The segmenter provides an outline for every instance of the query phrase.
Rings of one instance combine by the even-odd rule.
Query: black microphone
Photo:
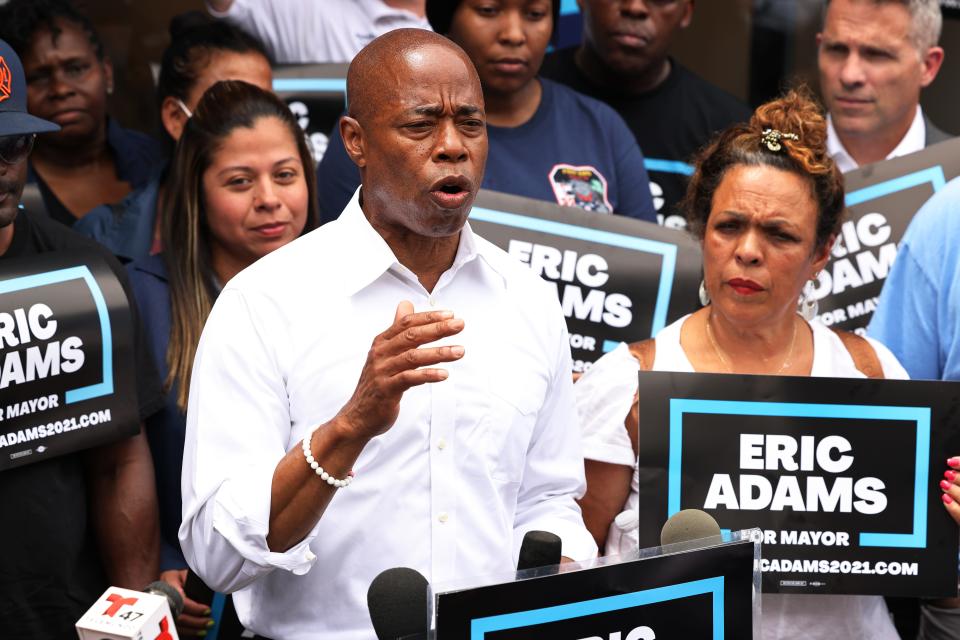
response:
[[[426,638],[428,630],[428,583],[425,577],[415,570],[404,567],[398,567],[385,570],[374,579],[368,589],[367,598],[369,614],[378,640],[397,640],[403,638]]]
[[[533,530],[527,532],[522,541],[518,561],[518,573],[527,570],[560,564],[562,544],[561,539],[555,534],[543,531]]]
[[[184,602],[182,597],[178,591],[171,585],[163,581],[155,581],[146,586],[143,590],[143,592],[166,597],[172,614],[174,618],[178,618],[182,613],[184,609]]]
[[[662,528],[660,540],[661,546],[674,545],[683,545],[673,551],[696,549],[716,544],[722,541],[721,529],[715,519],[706,512],[696,509],[686,509],[678,512],[669,518]]]

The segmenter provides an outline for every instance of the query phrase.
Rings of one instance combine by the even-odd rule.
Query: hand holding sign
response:
[[[946,509],[952,518],[960,525],[960,456],[955,456],[948,459],[947,464],[952,468],[947,470],[944,474],[945,479],[940,482],[940,487],[943,492],[942,497],[943,502]]]
[[[462,346],[445,346],[422,348],[427,344],[460,333],[464,327],[464,320],[455,318],[451,311],[437,311],[414,313],[413,306],[409,301],[401,301],[397,308],[395,319],[392,326],[375,338],[353,395],[338,415],[358,439],[375,437],[387,431],[398,418],[400,400],[404,392],[414,386],[446,380],[448,372],[431,366],[441,363],[459,360],[465,354]]]

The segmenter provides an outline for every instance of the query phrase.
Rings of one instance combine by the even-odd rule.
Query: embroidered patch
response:
[[[607,181],[599,171],[590,165],[576,166],[566,164],[557,164],[550,170],[549,177],[557,201],[559,205],[578,207],[588,211],[603,213],[612,213],[613,209],[608,199],[608,190]]]
[[[10,97],[11,93],[12,75],[10,69],[5,60],[1,55],[0,58],[0,103]]]

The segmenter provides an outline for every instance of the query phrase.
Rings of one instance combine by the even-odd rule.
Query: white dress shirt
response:
[[[259,38],[264,43],[276,64],[315,63],[349,63],[357,53],[373,39],[392,30],[404,27],[430,29],[429,21],[406,10],[392,8],[380,0],[235,0],[226,12],[218,12],[207,6],[212,16],[226,19]]]
[[[637,393],[639,364],[624,343],[604,356],[576,383],[577,403],[584,435],[585,456],[590,459],[633,468],[631,489],[623,510],[639,510],[639,477],[637,462],[624,422]],[[788,640],[801,637],[807,640],[900,640],[881,596],[762,594],[761,640]],[[865,378],[841,340],[835,332],[818,322],[807,323],[813,333],[814,351],[810,377]],[[689,315],[669,325],[656,335],[656,347],[652,371],[695,372],[680,342],[681,329]],[[908,379],[908,374],[893,354],[878,341],[867,338],[877,355],[887,379]],[[609,540],[621,539],[612,522]],[[628,548],[611,549],[608,545],[607,554],[627,552]]]
[[[907,132],[895,148],[884,159],[889,159],[906,155],[922,150],[926,145],[926,125],[922,109],[918,104],[915,116]],[[844,147],[833,124],[832,119],[828,113],[827,119],[828,131],[827,145],[829,154],[843,173],[859,168],[858,164]]]
[[[374,638],[365,604],[367,587],[378,573],[395,565],[415,568],[436,586],[457,578],[513,571],[523,534],[532,529],[551,531],[562,537],[564,555],[578,560],[593,557],[597,551],[575,501],[585,488],[566,325],[554,291],[522,264],[464,227],[454,264],[428,293],[362,215],[356,193],[340,218],[261,259],[227,283],[207,321],[193,367],[183,468],[183,521],[179,534],[187,563],[215,590],[233,592],[239,617],[248,628],[277,640]],[[466,322],[464,332],[442,342],[466,347],[462,360],[444,365],[450,378],[405,392],[396,425],[367,445],[354,465],[354,483],[336,493],[321,520],[305,539],[284,553],[270,552],[266,544],[272,475],[278,463],[312,428],[331,419],[352,395],[373,338],[392,324],[398,302],[410,299],[417,310],[449,309]]]

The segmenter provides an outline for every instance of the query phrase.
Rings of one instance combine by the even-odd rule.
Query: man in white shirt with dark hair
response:
[[[919,103],[921,90],[933,82],[943,62],[945,52],[938,44],[942,27],[941,11],[938,0],[828,0],[822,32],[817,35],[820,87],[828,112],[828,149],[839,168],[845,172],[867,164],[912,153],[950,137],[925,117]]]
[[[362,185],[339,218],[259,261],[227,283],[209,317],[195,358],[188,411],[182,484],[184,516],[179,534],[186,561],[212,588],[232,593],[240,619],[248,629],[277,640],[369,640],[373,635],[365,601],[367,587],[379,572],[398,565],[417,569],[435,586],[463,578],[513,572],[524,533],[538,529],[559,535],[564,557],[581,561],[597,553],[575,501],[586,488],[573,392],[569,340],[555,290],[502,250],[473,234],[466,220],[482,180],[487,150],[483,95],[473,63],[455,43],[430,32],[405,28],[378,38],[355,58],[348,74],[348,112],[339,127],[348,154],[360,168]]]
[[[359,51],[376,37],[398,28],[412,28],[431,29],[425,17],[425,0],[206,0],[208,11],[214,17],[227,19],[246,31],[256,36],[265,44],[275,63],[282,64],[311,63],[345,63],[350,61]]]

